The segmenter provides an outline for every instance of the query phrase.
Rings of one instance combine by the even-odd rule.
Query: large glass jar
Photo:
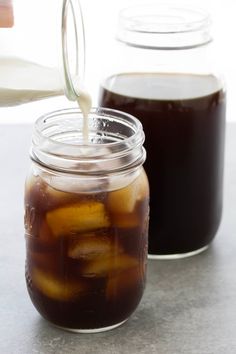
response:
[[[83,144],[83,116],[77,109],[68,109],[43,116],[35,124],[31,154],[32,166],[26,181],[25,196],[25,230],[27,257],[26,262],[26,281],[29,294],[34,305],[41,315],[55,325],[74,331],[83,332],[96,332],[113,328],[126,321],[136,308],[142,296],[145,284],[149,209],[149,190],[147,178],[142,165],[146,156],[143,146],[144,136],[140,122],[132,116],[121,112],[101,109],[92,111],[89,116],[89,143]]]
[[[202,10],[166,6],[144,5],[126,9],[120,13],[119,25],[115,47],[109,49],[108,59],[105,64],[104,77],[101,86],[99,102],[102,106],[121,110],[134,115],[142,122],[146,137],[145,144],[148,156],[145,165],[151,188],[150,215],[149,254],[150,258],[175,258],[196,254],[206,249],[214,237],[220,224],[222,209],[222,191],[224,155],[225,111],[226,101],[224,83],[218,73],[217,60],[210,31],[210,16]]]

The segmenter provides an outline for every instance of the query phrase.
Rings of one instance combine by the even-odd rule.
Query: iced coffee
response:
[[[25,198],[25,221],[27,258],[26,263],[26,281],[29,294],[34,305],[41,315],[54,324],[68,329],[84,331],[93,331],[112,328],[127,320],[139,303],[143,293],[145,284],[149,207],[149,191],[147,178],[142,166],[134,166],[131,170],[115,172],[110,176],[108,172],[103,176],[100,171],[98,178],[93,174],[85,175],[56,172],[47,166],[47,168],[34,161],[31,172],[26,181]],[[95,164],[101,167],[97,160]]]

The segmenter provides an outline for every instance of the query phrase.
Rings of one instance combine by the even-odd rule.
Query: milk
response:
[[[56,96],[64,95],[63,84],[57,69],[44,67],[35,63],[18,58],[6,57],[0,57],[0,107],[8,107]],[[78,95],[77,102],[84,116],[83,133],[84,142],[87,143],[89,134],[88,123],[88,117],[91,107],[91,98],[84,88],[81,87],[78,80],[73,81],[76,85],[76,90]]]
[[[79,107],[83,115],[83,137],[84,143],[88,143],[89,139],[89,125],[88,123],[89,115],[92,105],[92,100],[90,95],[86,90],[81,84],[80,85],[77,79],[77,83],[74,82],[74,86],[78,88],[77,93],[78,94],[77,101]]]
[[[0,59],[0,107],[4,107],[15,106],[20,104],[38,100],[41,99],[60,95],[64,94],[61,81],[57,70],[53,68],[47,68],[19,58],[12,58],[4,57]]]

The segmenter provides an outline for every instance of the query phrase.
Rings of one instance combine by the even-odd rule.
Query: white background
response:
[[[221,64],[227,85],[227,97],[228,101],[227,110],[227,120],[232,121],[236,121],[236,0],[187,0],[183,1],[175,0],[164,1],[152,0],[141,1],[137,0],[81,0],[84,13],[87,43],[87,76],[92,70],[95,78],[99,73],[100,61],[104,44],[114,32],[116,25],[119,9],[135,3],[166,3],[189,5],[199,7],[208,10],[211,16],[213,24],[212,31],[216,48],[218,55],[217,59]],[[88,85],[92,87],[90,75],[88,77]]]
[[[114,35],[116,30],[117,18],[119,10],[130,5],[137,3],[164,3],[164,1],[154,0],[141,1],[137,0],[80,0],[83,11],[85,27],[86,41],[86,85],[88,89],[92,94],[93,98],[96,98],[96,93],[99,86],[99,81],[102,74],[103,63],[108,60],[106,49],[109,42]],[[235,49],[236,45],[236,4],[235,0],[190,0],[187,1],[171,0],[167,3],[193,5],[206,9],[210,12],[213,22],[213,34],[218,53],[217,60],[221,62],[226,80],[227,86],[228,98],[227,121],[236,121],[236,53]],[[71,106],[71,103],[64,98],[58,98],[56,99],[50,99],[16,107],[0,109],[0,122],[14,123],[33,122],[40,115],[48,111],[67,106]],[[31,0],[35,2],[41,0]]]

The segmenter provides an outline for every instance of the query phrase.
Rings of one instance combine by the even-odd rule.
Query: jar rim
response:
[[[179,6],[171,4],[146,4],[144,5],[136,5],[125,8],[119,12],[119,18],[117,39],[129,45],[133,45],[138,47],[161,48],[168,48],[170,49],[194,47],[208,43],[212,40],[209,29],[211,25],[211,18],[209,13],[203,9],[190,6]]]
[[[69,108],[51,112],[40,117],[35,122],[30,155],[31,159],[37,163],[58,171],[73,173],[85,173],[92,174],[100,172],[110,173],[119,170],[136,167],[144,162],[146,155],[143,147],[144,135],[142,125],[138,119],[127,113],[116,110],[105,108],[93,108],[89,114],[89,142],[83,142],[83,116],[81,111],[76,108]]]
[[[185,32],[198,30],[203,27],[209,26],[211,23],[211,19],[209,14],[206,10],[189,6],[180,7],[166,4],[144,4],[146,5],[130,6],[120,11],[120,20],[125,22],[126,30],[148,33],[162,33]]]
[[[62,141],[58,141],[51,137],[46,135],[43,131],[43,127],[46,124],[51,124],[50,121],[57,117],[61,117],[65,115],[78,115],[78,118],[83,119],[83,115],[82,111],[78,108],[67,108],[50,112],[39,117],[36,121],[34,127],[35,131],[41,138],[45,138],[55,143],[56,143],[68,146],[69,145],[76,147],[79,145],[84,147],[82,148],[90,147],[91,143],[82,142],[74,144]],[[100,107],[98,108],[92,108],[88,116],[88,119],[92,118],[95,114],[97,117],[101,117],[112,118],[117,117],[121,120],[128,122],[136,128],[134,135],[126,138],[127,143],[128,142],[133,139],[138,142],[138,136],[140,139],[140,129],[143,134],[142,123],[135,117],[128,113],[113,109]],[[104,144],[107,146],[116,146],[120,145],[120,141],[114,142]],[[92,147],[93,146],[98,147],[102,145],[101,143],[92,143]],[[141,139],[143,138],[141,133]]]

